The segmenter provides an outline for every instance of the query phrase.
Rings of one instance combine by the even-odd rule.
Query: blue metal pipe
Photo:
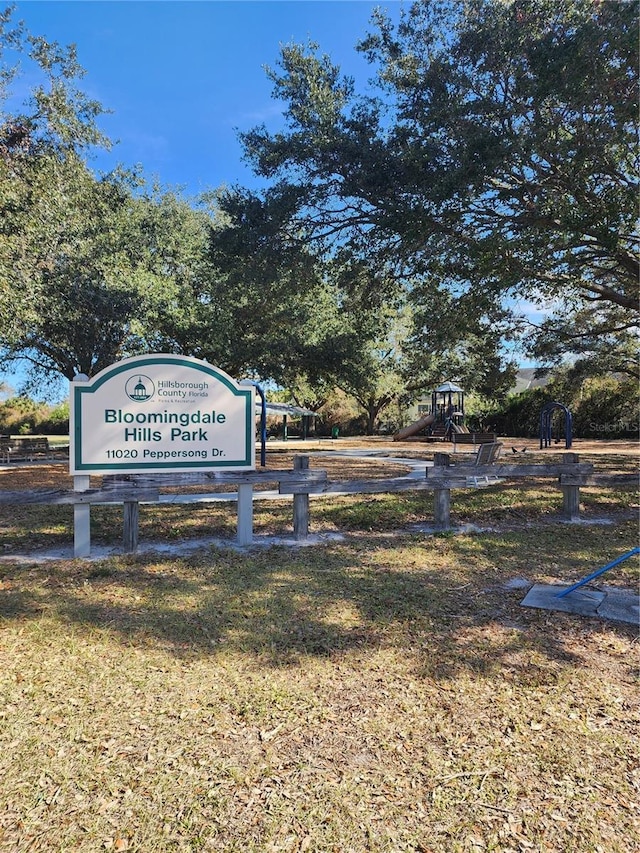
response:
[[[240,384],[249,384],[255,387],[261,399],[261,427],[260,431],[261,449],[260,461],[261,467],[266,467],[266,442],[267,438],[266,415],[266,399],[265,394],[261,386],[256,381],[249,379],[243,379]]]
[[[266,442],[267,438],[266,415],[266,397],[262,388],[259,384],[255,383],[256,389],[261,399],[261,430],[260,434],[261,438],[261,467],[266,467]]]
[[[556,594],[557,599],[563,597],[574,591],[617,565],[633,556],[640,553],[640,547],[636,547],[629,552],[619,557],[568,588],[560,593]]]

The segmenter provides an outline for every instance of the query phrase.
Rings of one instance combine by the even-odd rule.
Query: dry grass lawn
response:
[[[466,535],[426,536],[408,526],[429,514],[429,498],[419,494],[316,499],[312,506],[312,529],[346,531],[345,541],[298,549],[204,548],[191,558],[117,557],[96,561],[0,562],[0,851],[219,851],[313,853],[455,853],[459,851],[625,853],[640,849],[638,742],[638,642],[634,627],[519,607],[524,591],[509,584],[516,577],[541,582],[576,580],[637,544],[637,495],[628,491],[584,489],[586,522],[606,515],[614,523],[558,524],[558,493],[552,486],[520,491],[511,484],[455,495],[454,516],[488,529]],[[144,508],[141,537],[199,536],[216,530],[233,537],[233,509]],[[70,542],[69,518],[48,508],[0,508],[0,532],[9,546]],[[290,524],[290,505],[277,503],[256,506],[256,528],[278,532]],[[19,469],[25,489],[59,484],[65,473],[54,465]],[[118,510],[94,510],[97,540],[118,542]],[[637,562],[626,561],[603,582],[637,589]],[[601,464],[611,470],[629,470],[633,457],[609,453]],[[18,473],[0,471],[0,488],[18,488]],[[390,468],[376,461],[375,476],[388,476]]]

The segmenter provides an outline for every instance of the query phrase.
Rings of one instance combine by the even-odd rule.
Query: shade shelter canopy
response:
[[[293,405],[289,404],[268,402],[266,404],[266,409],[268,414],[286,416],[297,418],[304,417],[314,417],[318,414],[311,410]],[[259,407],[257,407],[257,411],[259,414]]]
[[[453,382],[447,381],[441,385],[432,392],[432,412],[435,416],[437,421],[455,417],[464,417],[464,390]]]
[[[306,408],[284,403],[266,402],[266,414],[282,418],[283,428],[283,439],[288,440],[288,423],[289,419],[301,420],[301,437],[306,438],[308,434],[311,419],[316,417],[317,413]],[[256,412],[259,413],[258,407]]]
[[[441,385],[436,389],[434,393],[438,394],[440,393],[444,394],[457,392],[458,393],[464,394],[464,390],[457,385],[449,381],[447,381]]]

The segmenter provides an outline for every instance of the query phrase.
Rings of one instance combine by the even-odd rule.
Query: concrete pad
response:
[[[640,627],[640,596],[633,591],[608,586],[598,590],[582,587],[560,598],[557,596],[571,585],[554,585],[536,584],[521,602],[522,606],[572,613],[579,615],[632,624]]]
[[[634,624],[640,627],[640,595],[634,593],[628,590],[607,588],[604,601],[598,608],[597,615],[604,619]]]
[[[610,525],[614,523],[614,520],[610,518],[584,518],[571,519],[566,519],[564,518],[558,519],[560,523],[580,526],[601,525]]]
[[[502,589],[509,590],[528,589],[533,586],[532,582],[525,578],[519,577],[515,577],[510,579],[502,585]]]
[[[303,548],[335,542],[345,541],[345,536],[339,533],[327,532],[316,534],[310,534],[306,539],[298,540],[292,536],[284,537],[254,534],[251,543],[246,545],[239,545],[236,539],[224,539],[216,537],[205,537],[197,539],[169,542],[153,542],[139,543],[135,555],[155,554],[169,558],[185,556],[211,548],[230,549],[245,552],[255,549],[276,546]],[[0,553],[0,564],[17,563],[21,565],[41,564],[51,561],[81,559],[88,562],[102,560],[111,557],[125,556],[121,546],[108,546],[92,545],[90,556],[79,558],[74,557],[73,545],[54,549],[35,551],[29,554],[20,553],[8,555]]]
[[[449,535],[467,535],[477,533],[496,532],[496,528],[480,526],[468,523],[453,526],[444,530],[436,526],[432,523],[424,522],[426,523],[415,523],[397,531],[397,534],[410,533],[422,533],[434,535],[445,533]]]
[[[573,613],[585,616],[598,616],[597,612],[605,597],[605,593],[581,588],[559,599],[557,595],[566,589],[568,585],[557,585],[535,584],[521,602],[521,606]]]

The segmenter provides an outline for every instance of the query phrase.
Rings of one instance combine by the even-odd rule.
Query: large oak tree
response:
[[[373,31],[359,46],[373,68],[372,89],[363,95],[316,46],[284,46],[278,67],[270,72],[275,97],[286,104],[284,129],[273,133],[264,125],[242,135],[247,159],[269,185],[263,193],[230,193],[224,202],[237,227],[243,227],[242,209],[249,205],[284,240],[330,254],[359,257],[385,273],[382,280],[405,289],[419,316],[429,320],[430,305],[442,303],[442,292],[455,298],[455,320],[431,317],[431,325],[415,332],[433,340],[434,323],[460,324],[467,338],[504,322],[519,297],[548,311],[541,336],[528,323],[527,344],[550,357],[579,349],[589,354],[606,340],[610,354],[638,322],[638,99],[637,2],[582,0],[459,1],[420,0],[404,10],[396,27],[380,12]],[[516,325],[502,327],[513,337]]]

